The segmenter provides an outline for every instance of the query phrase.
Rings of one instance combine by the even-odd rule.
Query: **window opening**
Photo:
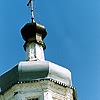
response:
[[[37,98],[32,98],[30,99],[26,99],[29,100],[40,100]]]

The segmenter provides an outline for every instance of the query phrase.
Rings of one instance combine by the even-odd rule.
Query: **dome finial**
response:
[[[28,8],[29,6],[31,10],[31,16],[32,22],[36,22],[34,20],[34,9],[33,0],[29,0],[28,5],[27,3]]]

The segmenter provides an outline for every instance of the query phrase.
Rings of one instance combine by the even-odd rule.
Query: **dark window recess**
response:
[[[38,98],[33,98],[31,99],[26,99],[29,100],[38,100]]]

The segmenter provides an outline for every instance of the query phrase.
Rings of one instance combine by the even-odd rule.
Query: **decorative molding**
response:
[[[56,82],[56,81],[49,79],[45,79],[47,80],[39,80],[28,82],[30,81],[26,82],[21,82],[13,86],[6,91],[3,96],[4,97],[4,100],[5,100],[18,100],[13,98],[17,98],[19,97],[24,98],[21,100],[26,100],[25,98],[32,96],[37,95],[37,97],[46,93],[48,94],[48,98],[51,94],[52,96],[50,97],[54,99],[53,100],[66,100],[70,99],[68,100],[73,100],[73,88],[68,86],[66,86],[60,83],[61,82]],[[51,100],[53,99],[43,99],[43,97],[40,97],[42,98],[38,100]],[[1,99],[1,96],[0,99],[0,100],[3,100],[3,99]]]

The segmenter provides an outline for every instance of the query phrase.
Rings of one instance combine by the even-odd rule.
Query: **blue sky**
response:
[[[77,89],[78,100],[100,100],[100,66],[99,68],[100,62],[100,0],[35,0],[36,7],[35,16],[36,21],[38,22],[40,18],[40,23],[44,25],[46,27],[48,34],[46,38],[45,37],[45,42],[47,46],[47,50],[46,48],[45,53],[46,60],[48,60],[65,67],[71,70],[72,74],[72,78],[73,84]],[[4,73],[7,70],[13,67],[15,64],[25,60],[25,52],[23,48],[24,41],[23,40],[20,33],[20,30],[24,24],[28,21],[29,17],[28,13],[28,9],[26,6],[28,0],[1,0],[0,5],[0,74]]]

